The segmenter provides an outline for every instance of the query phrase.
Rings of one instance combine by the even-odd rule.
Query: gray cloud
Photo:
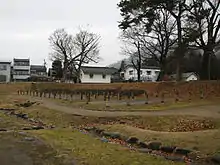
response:
[[[87,27],[89,24],[89,29],[94,32],[100,34],[102,38],[101,43],[101,50],[100,54],[104,60],[100,62],[100,65],[105,65],[123,58],[119,53],[120,49],[118,38],[119,31],[117,26],[120,19],[119,12],[116,5],[119,0],[77,0],[21,0],[17,1],[13,0],[2,0],[0,7],[1,14],[0,15],[1,24],[0,31],[0,43],[1,47],[0,52],[0,59],[8,60],[12,60],[13,57],[30,58],[34,64],[42,64],[44,59],[48,59],[49,48],[48,39],[49,35],[57,28],[66,28],[69,32],[74,33],[76,32],[79,26]]]

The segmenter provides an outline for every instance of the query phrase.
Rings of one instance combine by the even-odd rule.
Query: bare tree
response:
[[[118,5],[120,9],[123,19],[118,26],[122,29],[127,29],[137,25],[142,24],[148,32],[151,32],[152,28],[152,24],[153,26],[156,19],[157,21],[158,17],[162,15],[161,11],[165,10],[163,11],[169,12],[173,19],[176,23],[177,39],[176,58],[176,63],[177,67],[176,69],[177,75],[176,79],[180,81],[181,75],[181,70],[180,66],[181,60],[185,54],[183,50],[185,49],[185,45],[184,41],[183,34],[184,25],[182,21],[185,16],[186,6],[186,0],[141,0],[137,1],[131,0],[121,0],[119,4]]]
[[[49,38],[50,45],[52,49],[51,53],[50,53],[52,60],[59,60],[63,62],[63,79],[66,80],[67,72],[67,71],[69,64],[70,60],[72,60],[74,55],[74,51],[73,36],[68,34],[64,29],[58,29],[54,31],[54,32]],[[75,58],[77,58],[76,56]]]
[[[99,44],[100,36],[94,33],[89,32],[86,30],[79,29],[81,30],[74,36],[70,34],[69,34],[63,29],[58,29],[54,31],[54,32],[49,38],[50,45],[52,49],[51,56],[52,59],[57,59],[62,61],[63,63],[63,79],[66,80],[68,71],[70,73],[75,71],[75,74],[77,78],[78,83],[79,82],[80,76],[80,71],[81,67],[83,64],[87,64],[91,62],[98,62],[100,58],[99,55]]]
[[[144,56],[141,50],[141,45],[139,37],[137,34],[137,29],[133,28],[134,29],[128,29],[124,31],[123,32],[120,37],[124,45],[122,48],[122,53],[129,56],[129,60],[130,59],[133,66],[137,72],[137,77],[138,81],[141,81],[141,67],[143,60]]]
[[[94,33],[88,32],[87,30],[83,30],[81,29],[76,35],[74,38],[73,42],[75,47],[75,53],[79,55],[76,59],[75,61],[74,57],[72,61],[70,62],[73,63],[75,68],[77,80],[79,83],[80,79],[80,73],[81,67],[82,65],[92,63],[90,62],[97,63],[101,59],[99,55],[100,41],[100,36]]]
[[[171,18],[171,14],[167,11],[163,9],[159,9],[155,21],[152,25],[151,30],[151,32],[146,34],[146,33],[139,31],[139,39],[143,46],[143,49],[144,53],[156,60],[159,63],[161,71],[159,77],[158,75],[158,80],[161,80],[164,76],[166,74],[167,56],[174,52],[175,46],[177,42],[176,27],[176,20]]]
[[[151,27],[150,31],[147,31],[145,27],[143,25],[139,24],[139,26],[131,27],[123,31],[122,40],[124,41],[124,45],[123,52],[131,56],[132,57],[136,56],[137,61],[136,65],[137,72],[141,66],[143,60],[147,58],[152,58],[160,64],[160,67],[161,71],[159,77],[158,75],[158,80],[161,80],[166,73],[166,67],[167,63],[166,61],[167,57],[173,48],[172,48],[177,41],[176,28],[176,23],[175,19],[172,19],[171,14],[167,11],[163,9],[159,9],[158,12],[154,22]]]
[[[220,42],[220,1],[218,0],[192,0],[190,6],[189,10],[190,14],[189,15],[189,19],[192,23],[191,29],[192,28],[197,38],[196,42],[196,46],[203,49],[204,52],[203,57],[202,63],[201,78],[204,79],[211,79],[211,62],[215,57],[214,50],[218,45]]]

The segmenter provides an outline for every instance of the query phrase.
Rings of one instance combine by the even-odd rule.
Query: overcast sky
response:
[[[77,30],[79,26],[89,27],[90,31],[100,34],[102,38],[101,43],[101,50],[100,54],[103,59],[99,65],[107,65],[123,58],[120,54],[120,44],[118,40],[119,30],[117,21],[121,20],[119,11],[117,8],[117,4],[120,0],[0,0],[1,3],[0,8],[0,19],[1,23],[0,30],[0,60],[11,60],[14,58],[30,58],[33,65],[34,64],[43,64],[43,60],[45,59],[49,62],[48,54],[50,50],[48,40],[49,35],[57,28],[66,28],[70,32],[74,34]]]

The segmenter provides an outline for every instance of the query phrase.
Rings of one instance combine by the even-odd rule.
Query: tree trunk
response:
[[[164,59],[163,63],[161,60],[160,68],[160,72],[157,78],[157,81],[162,81],[164,77],[166,74],[166,63]]]
[[[77,80],[76,78],[76,83],[81,83],[81,72],[80,74],[81,69],[79,67],[76,72],[76,76]]]
[[[142,81],[141,80],[141,66],[142,60],[141,55],[140,44],[138,41],[138,55],[137,66],[138,78],[138,82]]]
[[[181,65],[181,60],[183,56],[184,51],[183,53],[182,50],[183,50],[182,35],[182,29],[181,18],[179,17],[177,18],[177,22],[178,38],[178,45],[176,57],[177,60],[176,65],[177,63],[176,68],[176,81],[180,81],[181,79],[181,67],[180,69]]]
[[[145,104],[149,104],[149,96],[147,92],[145,91],[144,95],[145,93],[145,100],[146,98]]]
[[[138,82],[141,82],[141,67],[139,63],[138,66],[137,72],[138,76]]]
[[[176,65],[176,81],[181,81],[181,77],[180,64],[180,58],[177,58]]]
[[[209,47],[205,49],[204,48],[204,53],[203,57],[201,70],[200,77],[203,80],[211,80],[211,60],[214,54],[214,52],[212,48],[213,47]]]
[[[65,57],[63,65],[63,77],[62,77],[64,81],[67,80],[67,75],[68,63],[68,59]]]

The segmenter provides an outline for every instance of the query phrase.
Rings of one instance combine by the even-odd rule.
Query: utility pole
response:
[[[43,63],[44,67],[46,67],[47,64],[45,58]]]

